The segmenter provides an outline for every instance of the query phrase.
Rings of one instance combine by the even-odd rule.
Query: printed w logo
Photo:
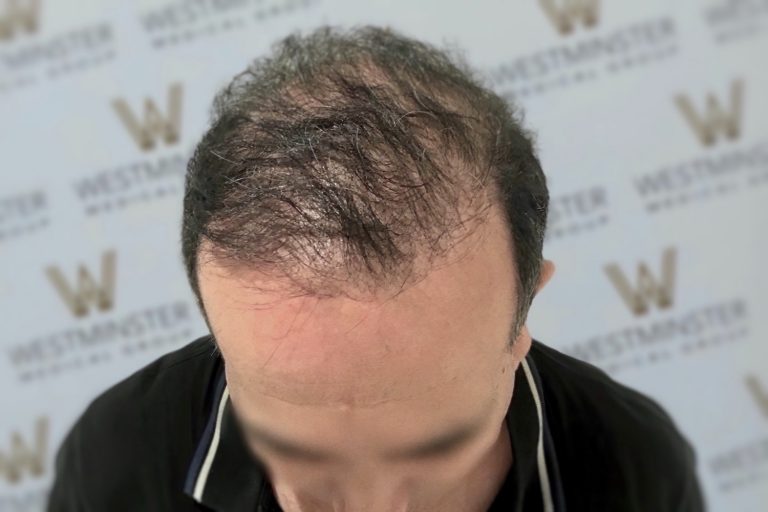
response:
[[[115,263],[116,257],[115,251],[111,250],[102,255],[101,270],[101,282],[97,283],[87,268],[82,265],[78,268],[77,289],[72,288],[58,267],[51,266],[46,269],[46,274],[55,287],[67,306],[75,317],[85,317],[89,312],[89,305],[93,304],[100,310],[104,311],[112,308],[114,301],[114,296],[116,267]]]
[[[539,0],[542,8],[550,19],[560,34],[565,35],[572,32],[575,24],[579,21],[588,27],[595,26],[598,22],[600,7],[599,0]]]
[[[676,252],[674,248],[667,248],[662,255],[661,279],[657,280],[651,272],[646,264],[641,262],[638,268],[636,286],[632,285],[617,264],[609,264],[603,268],[628,307],[637,317],[647,313],[649,309],[649,303],[655,303],[659,309],[666,309],[672,306],[675,280],[676,260]]]
[[[167,117],[162,114],[151,98],[145,98],[143,121],[137,118],[124,99],[120,98],[113,100],[112,105],[138,146],[144,151],[148,151],[154,148],[158,138],[162,138],[165,143],[170,145],[179,141],[182,101],[182,86],[178,82],[169,87],[167,102]]]
[[[44,473],[47,450],[48,426],[48,418],[40,417],[36,423],[34,439],[34,446],[29,446],[18,432],[12,432],[11,437],[11,443],[9,452],[0,451],[0,473],[8,483],[17,483],[26,469],[33,476],[40,476]]]
[[[4,12],[0,12],[0,40],[11,40],[14,36],[17,28],[22,29],[29,33],[33,33],[38,29],[39,23],[40,0],[8,0],[4,3],[6,7]]]
[[[706,105],[706,111],[702,114],[698,112],[688,97],[683,94],[677,95],[674,101],[700,141],[705,146],[710,146],[715,143],[718,133],[722,133],[729,139],[739,138],[740,132],[744,85],[742,80],[736,80],[731,84],[730,93],[730,103],[727,111],[723,108],[717,98],[711,94],[707,94]]]
[[[765,416],[768,417],[768,392],[761,384],[757,377],[751,375],[746,377],[746,383],[756,402]]]

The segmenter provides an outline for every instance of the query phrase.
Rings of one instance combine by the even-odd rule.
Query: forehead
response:
[[[473,393],[473,388],[481,394],[488,382],[483,377],[492,375],[491,367],[496,361],[490,356],[488,344],[483,344],[482,339],[499,339],[503,334],[491,328],[478,332],[447,318],[440,319],[415,307],[406,311],[373,306],[363,307],[313,298],[301,298],[271,309],[272,315],[237,315],[237,325],[229,324],[222,328],[221,348],[225,361],[228,383],[235,388],[234,393],[251,397],[268,396],[290,404],[359,409],[375,407],[387,402],[419,401],[432,403]]]
[[[283,296],[275,285],[263,281],[257,272],[234,275],[208,260],[200,268],[200,285],[207,313],[225,361],[228,381],[236,393],[270,396],[288,403],[336,407],[372,407],[385,401],[440,400],[444,396],[459,392],[471,395],[487,386],[507,342],[514,314],[514,282],[510,252],[503,237],[479,236],[468,238],[468,244],[459,255],[431,271],[421,280],[394,296],[380,300],[361,301],[344,297]]]

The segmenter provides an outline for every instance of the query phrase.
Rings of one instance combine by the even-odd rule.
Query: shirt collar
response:
[[[263,465],[250,453],[231,407],[222,364],[219,362],[217,371],[213,375],[211,405],[205,427],[188,468],[183,492],[197,502],[217,512],[279,512],[280,510]],[[506,423],[510,436],[513,453],[513,464],[503,486],[489,510],[524,511],[534,502],[538,510],[552,510],[544,506],[553,484],[550,480],[557,470],[552,447],[545,421],[540,423],[539,418],[545,418],[540,378],[530,352],[515,374],[514,392],[506,415]]]

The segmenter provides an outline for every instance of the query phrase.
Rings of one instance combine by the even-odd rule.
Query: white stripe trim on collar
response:
[[[553,512],[554,508],[546,462],[543,443],[543,419],[541,402],[536,384],[526,359],[524,358],[522,362],[523,369],[533,396],[537,411],[539,435],[537,445],[537,459],[538,471],[541,485],[542,497],[544,508],[544,512]]]
[[[196,480],[193,493],[193,498],[199,502],[201,501],[210,471],[219,443],[221,431],[221,424],[224,410],[229,394],[228,389],[225,385],[218,407],[214,432],[204,460]]]

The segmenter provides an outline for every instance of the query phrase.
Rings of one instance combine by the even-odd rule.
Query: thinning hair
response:
[[[441,48],[405,36],[390,28],[366,25],[349,28],[322,26],[305,35],[295,32],[273,44],[271,53],[255,59],[214,96],[210,126],[197,145],[186,171],[182,224],[182,254],[190,284],[207,323],[197,277],[202,252],[234,268],[252,268],[290,284],[286,291],[328,297],[403,288],[418,279],[484,219],[489,207],[501,208],[510,231],[515,268],[516,303],[510,345],[524,324],[539,277],[549,198],[545,178],[535,153],[532,134],[523,128],[516,109],[486,86],[457,49]]]

